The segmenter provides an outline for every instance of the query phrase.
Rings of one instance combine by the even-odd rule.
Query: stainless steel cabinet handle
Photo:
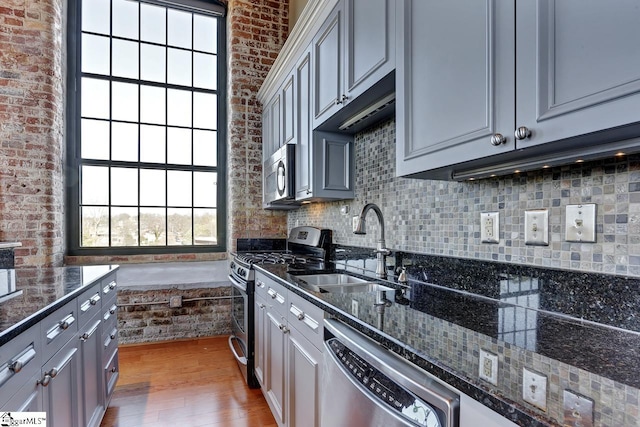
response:
[[[109,283],[109,289],[113,290],[114,289],[115,289],[117,285],[115,281],[113,281]]]
[[[336,98],[335,103],[335,105],[339,105],[343,103],[342,102],[340,98]]]
[[[261,288],[264,288],[265,287],[265,283],[259,280],[256,280],[256,285]]]
[[[91,305],[96,305],[100,300],[101,299],[99,294],[95,294],[89,301]]]
[[[269,289],[267,293],[268,293],[269,297],[270,295],[272,299],[275,299],[277,296],[277,292],[273,289]]]
[[[522,126],[522,127],[517,128],[515,132],[515,138],[518,140],[523,140],[529,138],[531,135],[531,131],[526,127]]]
[[[302,312],[297,315],[297,319],[301,321],[305,318],[305,314],[306,313]]]
[[[70,313],[70,315],[66,317],[59,322],[59,327],[64,330],[68,329],[70,325],[74,323],[75,322],[75,318]]]
[[[266,306],[265,304],[259,303],[258,306],[260,309],[264,309]]]
[[[36,353],[35,349],[34,349],[32,344],[25,350],[14,360],[9,364],[8,368],[14,373],[19,373],[25,365],[29,362],[35,357]]]
[[[491,138],[491,144],[495,146],[498,146],[506,143],[506,139],[502,134],[498,133],[495,133]]]
[[[55,378],[56,377],[58,373],[58,369],[54,367],[54,368],[51,369],[47,375],[49,375],[51,378]]]
[[[286,325],[282,324],[281,324],[278,326],[281,331],[285,334],[289,332],[290,331],[288,327]]]
[[[116,367],[115,366],[111,368],[111,372],[114,373],[117,371]]]
[[[48,386],[52,378],[50,375],[46,374],[43,378],[43,379],[38,381],[39,384],[45,387]]]
[[[109,309],[109,313],[111,314],[115,314],[116,310],[117,312],[117,306],[115,304]]]
[[[344,103],[350,98],[347,95],[343,94],[341,98],[342,103]]]

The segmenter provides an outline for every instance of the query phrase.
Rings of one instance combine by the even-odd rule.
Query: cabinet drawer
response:
[[[298,295],[290,291],[289,298],[288,323],[290,327],[294,327],[314,345],[318,349],[322,352],[323,346],[323,323],[324,311]]]
[[[93,285],[89,290],[82,293],[78,298],[78,315],[79,317],[78,328],[82,328],[88,320],[101,311],[102,303],[102,298],[100,284]]]
[[[113,353],[106,354],[111,356],[107,358],[107,361],[104,368],[104,379],[105,389],[106,403],[105,407],[109,403],[111,396],[113,392],[119,376],[119,362],[117,346]]]
[[[117,326],[117,306],[115,300],[109,305],[103,305],[102,311],[103,327],[103,331],[110,331]]]
[[[78,330],[78,301],[74,299],[50,315],[41,322],[41,329],[43,352],[43,360],[47,360],[57,352]]]
[[[117,292],[117,284],[116,275],[114,274],[102,280],[101,285],[101,290],[103,301],[103,306],[109,304],[115,303]]]
[[[116,325],[108,329],[103,329],[103,336],[102,338],[103,342],[103,346],[102,353],[105,357],[109,357],[117,347],[118,343],[118,331]]]
[[[39,375],[42,359],[41,337],[39,325],[35,325],[7,343],[0,347],[0,406],[9,400],[15,393],[19,389],[34,375]],[[11,408],[13,411],[17,408]]]
[[[4,397],[0,397],[0,411],[5,412],[42,412],[42,407],[41,386],[37,383],[40,378],[40,370],[28,379],[21,388],[17,391],[13,388],[9,391],[14,394],[6,401],[4,398],[5,391],[0,391],[0,394]]]

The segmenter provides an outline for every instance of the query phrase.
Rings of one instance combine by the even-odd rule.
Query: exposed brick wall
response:
[[[65,61],[63,53],[64,41],[64,0],[27,1],[23,0],[3,0],[0,4],[0,241],[20,241],[24,246],[15,250],[16,265],[62,265],[64,249],[64,186],[63,177],[64,137],[64,91]]]
[[[231,302],[230,298],[184,302],[182,308],[169,308],[168,304],[123,306],[118,311],[119,343],[123,344],[161,341],[230,334],[231,320]],[[171,296],[181,295],[184,299],[214,297],[231,297],[231,287],[220,287],[216,288],[183,290],[175,289],[142,291],[134,290],[118,289],[117,305],[158,301],[168,301]]]
[[[257,93],[288,35],[288,0],[279,1],[255,0],[229,0],[228,5],[228,95],[229,99],[228,118],[228,208],[229,212],[228,231],[228,245],[230,250],[235,250],[235,240],[240,237],[286,237],[286,213],[274,211],[266,211],[262,209],[262,154],[261,121],[262,107],[255,97]]]

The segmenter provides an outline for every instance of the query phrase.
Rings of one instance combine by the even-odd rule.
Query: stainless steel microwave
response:
[[[294,180],[295,174],[295,144],[286,144],[277,150],[263,165],[263,200],[266,208],[276,208],[280,205],[297,205],[295,198]]]

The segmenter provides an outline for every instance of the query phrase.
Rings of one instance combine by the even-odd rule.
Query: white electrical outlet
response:
[[[353,216],[352,219],[352,231],[355,232],[357,228],[358,224],[359,216]]]
[[[540,245],[544,246],[549,244],[549,230],[548,209],[537,209],[535,210],[531,210],[525,211],[525,231],[524,236],[526,245]]]
[[[482,349],[480,350],[479,365],[479,377],[484,380],[489,382],[494,385],[497,385],[498,379],[498,356],[492,353]]]
[[[351,311],[352,315],[353,315],[356,317],[358,317],[359,309],[359,304],[357,300],[353,299],[352,298]]]
[[[547,406],[546,402],[547,394],[547,377],[536,372],[523,368],[523,387],[522,391],[524,400],[532,404],[545,411]]]
[[[481,215],[481,243],[499,243],[499,212],[482,212]]]
[[[564,390],[563,395],[564,405],[564,425],[568,425],[586,427],[593,427],[593,400],[574,393],[568,390]]]

